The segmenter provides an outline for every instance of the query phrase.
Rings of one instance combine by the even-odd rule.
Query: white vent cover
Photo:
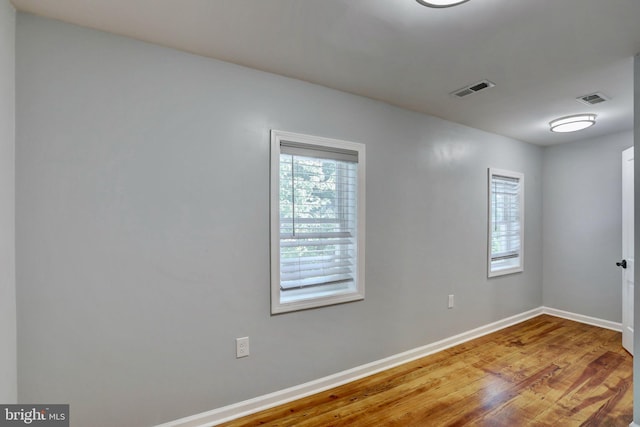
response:
[[[473,94],[478,92],[495,86],[494,83],[487,80],[480,81],[467,86],[454,91],[450,93],[453,96],[460,98]]]
[[[576,98],[577,101],[587,105],[595,105],[607,101],[611,99],[610,97],[600,92],[590,94],[581,96]]]

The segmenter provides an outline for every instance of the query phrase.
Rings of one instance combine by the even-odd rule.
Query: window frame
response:
[[[522,272],[524,271],[524,243],[525,215],[525,178],[523,173],[495,168],[488,168],[488,236],[487,259],[487,269],[489,278]],[[494,176],[503,177],[509,179],[517,179],[519,187],[518,195],[519,197],[519,249],[517,258],[518,262],[517,265],[505,268],[494,268],[492,264],[492,259],[493,255],[492,250],[493,233],[492,226],[494,223],[494,213],[492,209],[492,201],[493,191],[492,184]]]
[[[277,314],[350,302],[364,299],[365,295],[365,205],[366,181],[365,144],[277,130],[271,130],[270,189],[270,232],[271,276],[271,314]],[[331,151],[331,149],[346,150],[357,153],[357,192],[356,235],[355,244],[356,252],[355,277],[354,286],[347,290],[341,289],[332,290],[330,285],[320,286],[314,292],[306,291],[296,299],[290,296],[289,301],[282,301],[281,296],[280,267],[280,156],[282,143],[294,145],[302,149]]]

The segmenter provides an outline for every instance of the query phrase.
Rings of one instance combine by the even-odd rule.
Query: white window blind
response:
[[[523,223],[523,184],[524,176],[520,173],[491,169],[489,170],[489,276],[494,276],[522,271]]]
[[[272,311],[279,312],[330,304],[363,298],[363,284],[359,276],[364,272],[360,251],[360,237],[361,200],[360,187],[363,150],[359,151],[360,143],[353,147],[348,143],[342,144],[338,141],[285,133],[288,138],[273,138],[273,132],[278,136],[281,132],[272,131],[272,155],[277,154],[277,240],[277,265],[273,257],[274,222],[272,220],[272,271],[277,271],[277,277],[272,276]],[[272,170],[272,192],[275,177]],[[272,204],[276,200],[272,193]]]
[[[280,282],[282,290],[286,290],[314,286],[347,284],[355,281],[356,238],[357,186],[357,154],[326,152],[319,153],[317,149],[309,151],[308,155],[300,148],[282,144],[280,159]]]

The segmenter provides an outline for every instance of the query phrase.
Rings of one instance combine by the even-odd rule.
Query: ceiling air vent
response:
[[[590,94],[586,95],[576,98],[577,101],[587,105],[594,105],[610,100],[611,98],[604,94],[600,92]]]
[[[495,84],[487,80],[480,81],[459,89],[450,93],[453,96],[460,98],[464,97],[495,86]]]

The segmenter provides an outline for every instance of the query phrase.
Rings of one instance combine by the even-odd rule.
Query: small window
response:
[[[520,173],[489,168],[489,204],[488,261],[488,276],[490,277],[514,273],[523,271],[524,204],[524,175]]]
[[[360,300],[364,298],[364,225],[365,148],[363,144],[271,130],[271,304],[273,314]]]

